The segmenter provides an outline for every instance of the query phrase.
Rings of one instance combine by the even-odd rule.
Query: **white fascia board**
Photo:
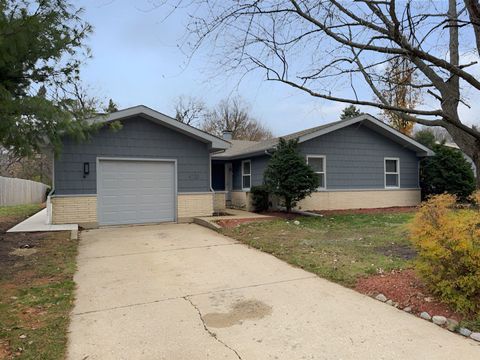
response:
[[[434,152],[428,148],[416,141],[398,131],[382,122],[370,115],[366,114],[346,120],[336,124],[309,134],[299,137],[299,143],[301,143],[331,132],[354,124],[363,121],[368,121],[373,124],[385,130],[393,135],[398,138],[411,145],[417,152],[417,156],[433,156]]]
[[[211,143],[211,149],[227,149],[231,146],[230,142],[224,140],[178,121],[168,116],[143,105],[137,106],[118,111],[110,114],[102,115],[88,120],[92,123],[106,123],[131,117],[141,115],[143,115],[158,123],[177,130],[185,134],[198,139],[204,142]]]

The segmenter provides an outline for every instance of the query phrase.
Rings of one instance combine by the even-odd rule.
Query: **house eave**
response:
[[[430,149],[386,124],[372,116],[368,114],[362,114],[362,115],[343,121],[331,126],[303,136],[299,137],[299,143],[301,143],[337,130],[361,122],[372,125],[378,129],[383,130],[383,135],[389,137],[391,140],[396,141],[416,152],[416,155],[420,157],[433,156],[434,152]]]
[[[298,137],[298,142],[302,143],[326,134],[357,123],[361,123],[391,140],[415,152],[418,157],[424,157],[433,156],[434,152],[425,146],[372,116],[367,114],[364,114],[357,117],[339,122],[321,129],[317,131]],[[229,156],[213,156],[213,160],[235,160],[262,155],[267,151],[274,149],[274,146],[266,146],[263,148],[248,152],[248,148],[245,152]]]
[[[239,154],[240,155],[226,156],[218,156],[212,155],[212,160],[234,160],[245,159],[245,158],[258,156],[265,155],[265,151],[267,150],[271,150],[274,148],[272,147],[268,148],[257,151]]]
[[[211,144],[211,152],[228,149],[231,145],[231,143],[227,141],[202,131],[193,127],[180,122],[175,119],[143,105],[137,106],[125,109],[109,114],[98,116],[89,120],[92,124],[105,123],[131,118],[136,116],[140,116],[148,119],[154,122],[172,129],[205,143]]]

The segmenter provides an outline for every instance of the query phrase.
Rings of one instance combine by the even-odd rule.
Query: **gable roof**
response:
[[[282,136],[285,140],[296,139],[301,143],[326,134],[328,133],[360,122],[373,130],[398,143],[405,147],[410,149],[416,152],[417,156],[433,156],[433,151],[418,142],[372,116],[368,114],[364,114],[347,120],[342,120],[330,123]],[[232,159],[263,154],[265,151],[273,149],[277,144],[280,138],[275,138],[257,142],[249,146],[237,146],[234,141],[231,148],[222,153],[216,154],[213,157],[217,159]]]
[[[121,120],[136,116],[140,116],[156,123],[177,131],[205,143],[211,143],[212,150],[218,151],[227,149],[232,145],[227,141],[191,126],[183,123],[171,117],[143,105],[137,106],[121,110],[108,114],[98,116],[89,120],[92,124],[105,123]]]

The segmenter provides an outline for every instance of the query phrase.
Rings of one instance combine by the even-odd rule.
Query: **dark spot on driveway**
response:
[[[221,328],[230,327],[234,325],[241,324],[243,320],[251,320],[260,319],[272,313],[272,307],[260,301],[254,300],[246,300],[244,301],[240,301],[234,304],[229,312],[225,313],[209,313],[203,316],[204,321],[207,326],[217,328]]]

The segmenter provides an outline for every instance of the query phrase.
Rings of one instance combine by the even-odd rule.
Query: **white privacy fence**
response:
[[[0,175],[0,206],[40,203],[45,201],[46,193],[48,186],[42,183],[23,179],[2,177]]]

